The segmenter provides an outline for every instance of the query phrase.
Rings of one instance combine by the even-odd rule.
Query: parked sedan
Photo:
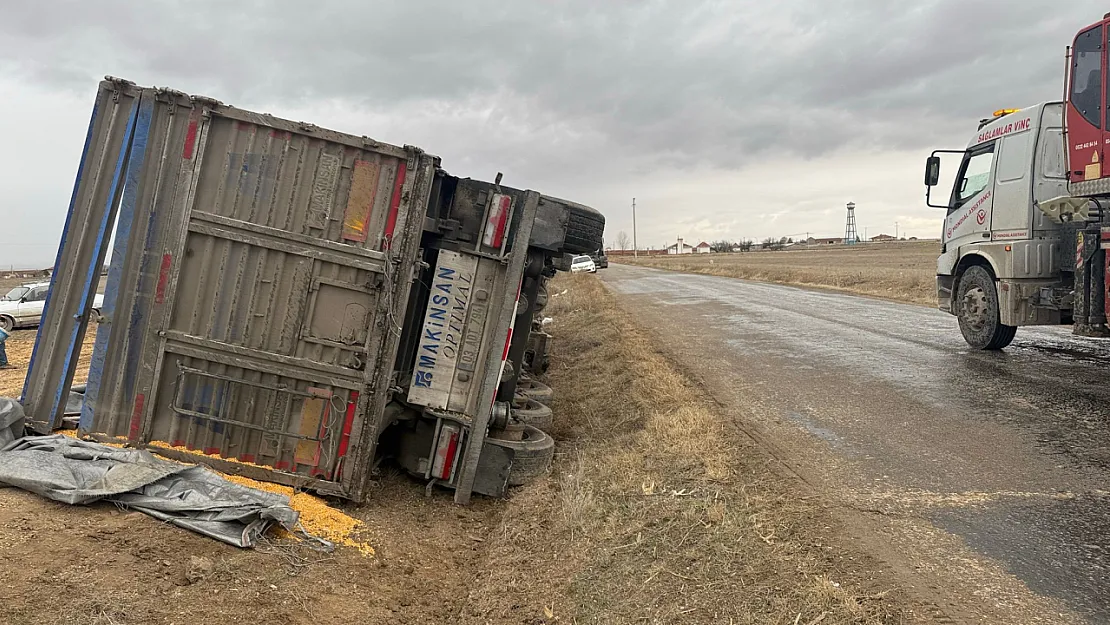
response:
[[[597,269],[596,265],[591,257],[587,255],[579,255],[573,257],[571,263],[571,272],[574,273],[585,272],[592,273],[596,273]]]
[[[34,327],[40,323],[50,286],[50,282],[43,282],[23,285],[13,288],[0,299],[0,327],[7,331],[17,328]],[[98,317],[103,300],[102,295],[97,294],[94,298],[92,316],[94,320]]]

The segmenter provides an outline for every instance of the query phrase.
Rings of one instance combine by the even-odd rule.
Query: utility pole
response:
[[[636,223],[636,207],[635,198],[632,198],[632,206],[633,228],[633,238],[634,254],[634,258],[638,258],[637,232]]]

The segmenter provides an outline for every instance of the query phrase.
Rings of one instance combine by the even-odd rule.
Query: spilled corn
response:
[[[309,493],[297,491],[289,486],[259,481],[240,476],[221,474],[227,481],[287,497],[290,501],[290,506],[298,512],[301,525],[307,533],[327,540],[337,545],[354,548],[363,556],[372,556],[376,552],[365,538],[366,528],[364,523],[327,504],[325,500]],[[151,441],[148,446],[170,449],[200,457],[212,457],[240,464],[271,468],[230,458],[222,458],[217,454],[207,454],[184,447],[176,447],[161,441]],[[78,438],[78,430],[62,430],[57,432],[73,438]],[[293,537],[280,527],[275,527],[272,531],[285,537]],[[126,443],[103,443],[115,447],[123,447]]]
[[[374,556],[374,549],[365,539],[366,528],[364,523],[329,505],[321,498],[303,491],[299,492],[288,486],[255,480],[236,475],[224,475],[225,479],[241,485],[289,497],[291,507],[300,514],[300,522],[306,532],[313,535],[330,541],[338,545],[355,548],[364,556]]]

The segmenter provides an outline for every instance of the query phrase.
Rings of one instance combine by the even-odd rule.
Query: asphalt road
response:
[[[941,593],[947,585],[982,604],[982,614],[1023,602],[1022,592],[1043,600],[1024,614],[1059,605],[1092,623],[1110,623],[1110,405],[1110,342],[1072,337],[1068,328],[1022,328],[1008,350],[992,353],[968,350],[952,316],[929,308],[840,294],[707,276],[680,274],[614,264],[599,274],[621,304],[659,337],[663,348],[708,389],[726,411],[772,442],[783,463],[844,505],[872,517],[893,558],[931,578]],[[1038,622],[1053,622],[1059,613]]]

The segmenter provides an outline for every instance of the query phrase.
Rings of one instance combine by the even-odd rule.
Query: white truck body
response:
[[[1049,102],[1001,115],[981,126],[963,151],[948,151],[964,155],[947,205],[929,204],[947,209],[942,235],[942,252],[937,261],[938,308],[960,316],[960,278],[970,267],[978,265],[988,270],[995,281],[998,319],[1003,326],[1015,326],[1066,323],[1070,321],[1075,261],[1074,232],[1065,227],[1059,217],[1051,217],[1052,208],[1068,195],[1063,133],[1063,103]]]

